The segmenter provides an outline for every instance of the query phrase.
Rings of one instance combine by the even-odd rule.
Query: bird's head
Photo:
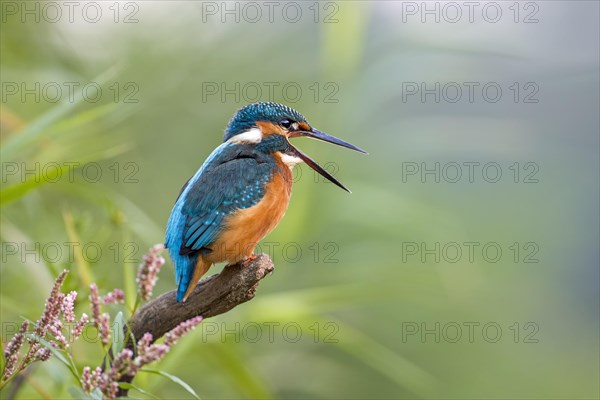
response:
[[[309,124],[304,116],[297,111],[281,104],[270,102],[260,102],[251,104],[240,109],[230,121],[225,131],[224,141],[233,143],[254,145],[260,150],[272,153],[279,153],[283,161],[290,166],[303,162],[333,183],[345,190],[350,191],[313,160],[289,142],[289,138],[300,137],[308,137],[320,140],[365,153],[365,151],[349,143],[320,131]]]

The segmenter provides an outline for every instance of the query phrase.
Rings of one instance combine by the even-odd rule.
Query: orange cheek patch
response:
[[[277,134],[281,135],[285,135],[283,128],[271,122],[263,121],[259,121],[258,120],[257,125],[260,129],[262,133],[263,137],[265,137]]]
[[[305,122],[298,122],[299,130],[304,131],[311,131],[311,127]]]

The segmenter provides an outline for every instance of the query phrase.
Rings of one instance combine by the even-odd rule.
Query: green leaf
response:
[[[50,343],[34,334],[28,334],[27,337],[32,339],[36,341],[48,349],[49,349],[52,354],[60,361],[67,366],[78,383],[79,381],[79,376],[76,369],[70,361],[64,356],[62,351],[54,347]]]
[[[4,350],[2,341],[0,341],[0,371],[4,371]]]
[[[200,399],[192,387],[190,386],[185,382],[179,378],[173,375],[163,371],[158,370],[146,369],[142,369],[139,371],[144,372],[151,373],[163,376],[169,379],[173,382],[179,385],[183,388],[189,393],[196,399],[200,400]]]
[[[128,225],[128,229],[143,241],[147,243],[153,243],[164,238],[164,231],[141,207],[118,192],[111,189],[107,186],[99,186],[89,185],[85,186],[81,185],[59,185],[58,188],[66,193],[69,193],[89,202],[98,204],[104,207],[108,201],[115,205],[123,214],[127,215]]]
[[[83,250],[74,251],[74,259],[77,270],[78,276],[82,285],[88,289],[93,280],[93,275],[88,263],[83,255]],[[70,241],[74,243],[82,243],[82,242],[76,230],[73,217],[70,211],[63,211],[63,218],[66,232]]]
[[[116,316],[113,325],[113,344],[112,342],[113,350],[113,354],[119,354],[123,349],[125,341],[124,324],[123,312],[121,310]]]
[[[60,120],[54,125],[52,127],[50,134],[54,133],[54,131],[63,131],[75,129],[99,119],[109,114],[115,110],[115,104],[106,104],[88,110],[84,110],[72,116],[72,117]]]
[[[61,177],[68,176],[71,172],[72,164],[67,164],[63,163],[62,165],[54,166],[49,165],[42,171],[18,183],[13,184],[3,188],[0,192],[0,206],[19,199],[31,191],[36,189],[50,182],[55,182],[56,177]],[[114,157],[124,153],[131,148],[125,144],[124,145],[116,146],[84,157],[80,157],[76,160],[72,161],[81,166],[94,162]]]
[[[47,262],[41,263],[46,269],[41,269],[39,264],[26,259],[20,266],[22,273],[29,277],[29,287],[32,291],[32,295],[39,299],[45,299],[45,293],[48,287],[52,286],[55,278],[62,270],[54,270]],[[11,242],[22,243],[34,247],[35,240],[28,235],[3,216],[0,220],[1,232],[0,236],[3,242]],[[22,305],[18,302],[14,302],[8,296],[3,296],[0,309],[12,309],[18,314],[22,311]],[[36,256],[45,259],[41,251],[36,251]],[[7,275],[2,278],[8,279]]]
[[[89,394],[84,391],[79,387],[78,387],[73,386],[68,388],[68,391],[72,398],[76,400],[83,399],[88,399],[92,398]]]
[[[44,133],[49,126],[65,117],[75,107],[85,102],[82,91],[72,100],[66,99],[58,105],[28,125],[17,134],[12,137],[4,144],[0,150],[0,155],[3,160],[13,157],[17,151]],[[91,81],[102,85],[116,75],[118,68],[112,67]]]
[[[136,281],[136,266],[134,263],[130,263],[123,259],[123,265],[122,265],[125,296],[125,304],[130,310],[134,310],[136,305],[137,292]],[[123,236],[122,243],[130,243],[131,239],[128,228],[123,229]]]
[[[151,397],[154,399],[158,399],[160,398],[150,393],[145,390],[140,388],[137,386],[127,382],[119,382],[119,387],[123,389],[130,390],[135,390],[141,393]]]
[[[93,400],[103,400],[103,395],[100,389],[99,388],[95,388],[91,393],[91,396]]]
[[[26,336],[36,341],[51,351],[51,353],[68,367],[71,368],[71,365],[62,353],[61,351],[57,349],[48,342],[45,340],[33,334],[29,334]]]
[[[42,171],[28,178],[21,182],[4,187],[0,193],[0,206],[20,198],[30,191],[35,189],[40,186],[46,184],[50,180],[54,180],[54,177],[64,176],[69,172],[70,166],[66,165],[60,166],[48,166],[48,170]]]

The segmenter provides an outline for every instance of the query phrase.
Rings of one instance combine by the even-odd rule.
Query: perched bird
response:
[[[290,138],[305,136],[328,142],[364,153],[360,148],[313,128],[299,112],[281,104],[269,102],[262,102],[248,105],[239,110],[231,120],[225,130],[224,143],[215,149],[196,173],[183,187],[172,210],[167,227],[165,244],[174,263],[178,288],[177,301],[185,301],[202,277],[213,264],[225,261],[229,264],[247,263],[256,256],[252,253],[258,242],[274,229],[284,215],[290,201],[292,182],[292,168],[303,161],[323,176],[344,190],[350,191],[310,158],[289,142]]]

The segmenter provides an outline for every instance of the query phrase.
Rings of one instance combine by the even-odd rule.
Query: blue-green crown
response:
[[[286,119],[298,122],[306,122],[305,117],[297,111],[291,108],[281,104],[272,102],[261,102],[248,105],[240,109],[231,120],[225,130],[224,141],[228,141],[231,137],[248,130],[255,126],[257,121],[269,121],[277,124]]]

